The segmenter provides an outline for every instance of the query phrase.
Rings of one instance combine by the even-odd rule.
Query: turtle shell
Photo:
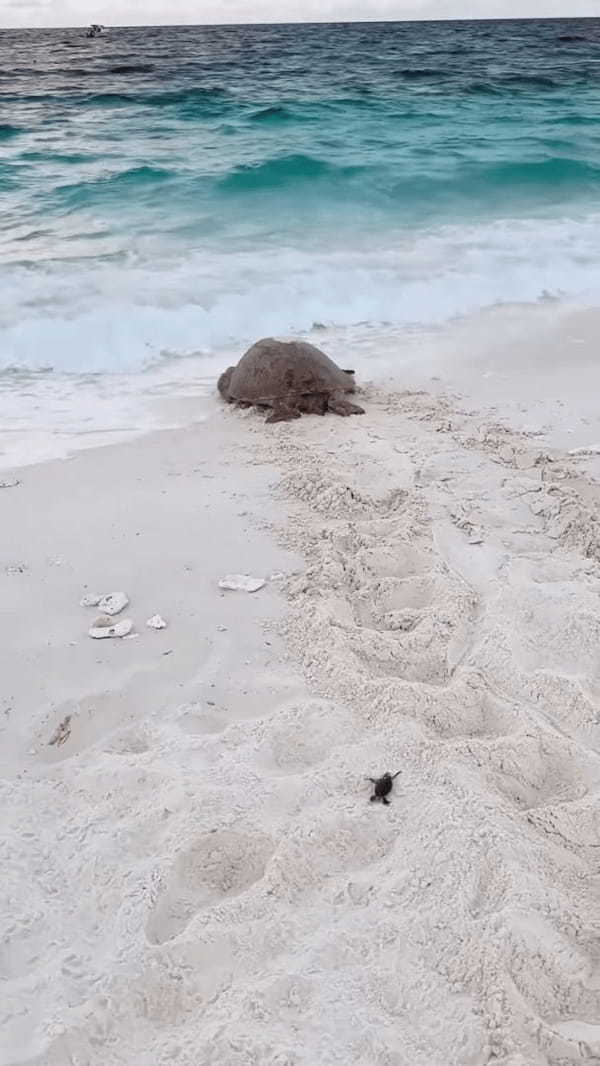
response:
[[[234,369],[226,387],[231,400],[245,403],[270,405],[273,401],[295,395],[330,394],[340,391],[350,393],[356,391],[352,374],[341,369],[323,352],[308,343],[295,341],[283,342],[272,339],[264,339],[253,345],[245,354]]]

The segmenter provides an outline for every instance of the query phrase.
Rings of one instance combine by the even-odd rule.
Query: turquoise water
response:
[[[430,325],[498,303],[556,298],[597,305],[600,289],[600,20],[255,27],[118,29],[89,42],[81,30],[5,31],[0,34],[0,366],[63,371],[134,371],[170,357],[240,347],[267,333],[307,332],[316,321],[329,327]]]

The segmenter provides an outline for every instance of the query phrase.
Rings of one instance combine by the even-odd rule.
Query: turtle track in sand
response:
[[[600,855],[600,571],[597,508],[600,490],[570,467],[568,457],[544,455],[532,440],[425,393],[382,397],[373,390],[368,402],[403,418],[392,422],[396,438],[382,440],[381,423],[352,425],[332,453],[326,471],[319,459],[324,442],[339,436],[324,428],[317,444],[301,431],[279,433],[275,445],[263,441],[263,455],[283,468],[280,488],[297,518],[283,540],[306,556],[307,572],[287,583],[292,610],[285,632],[315,693],[353,710],[357,722],[367,727],[380,769],[402,767],[395,803],[404,813],[395,828],[395,843],[378,867],[376,894],[383,908],[397,878],[397,860],[402,854],[401,898],[434,969],[452,989],[471,996],[486,1033],[481,1059],[516,1066],[600,1061],[600,898],[596,885]],[[437,1008],[425,993],[419,1028]],[[427,883],[427,922],[415,887]]]
[[[267,639],[285,638],[290,663],[301,662],[305,681],[271,665],[246,680],[232,634],[224,634],[220,656],[200,663],[196,680],[181,690],[180,703],[153,706],[89,736],[74,713],[72,734],[42,773],[72,767],[69,787],[52,784],[52,803],[40,804],[36,792],[49,796],[42,774],[14,813],[34,882],[33,910],[16,914],[3,957],[19,1027],[18,990],[41,958],[54,997],[46,1003],[43,1050],[19,1061],[27,1066],[121,1066],[125,1062],[266,1066],[563,1066],[600,1060],[600,905],[597,886],[600,834],[600,685],[597,661],[600,578],[594,529],[594,486],[565,457],[541,455],[535,441],[424,393],[384,397],[373,390],[364,420],[307,420],[270,429],[255,413],[226,412],[243,427],[239,460],[279,468],[277,485],[290,521],[275,533],[306,562],[279,582],[289,601],[289,615]],[[370,803],[368,776],[401,769],[389,808]],[[61,825],[54,855],[38,843],[39,819]],[[62,869],[76,854],[80,900],[62,884]],[[76,947],[48,941],[53,920],[69,934]],[[242,684],[244,699],[233,714],[233,690]]]

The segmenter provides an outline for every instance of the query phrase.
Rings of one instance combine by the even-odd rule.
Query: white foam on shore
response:
[[[83,375],[10,373],[0,376],[0,469],[21,466],[67,456],[80,450],[125,440],[156,430],[183,425],[204,419],[205,402],[214,390],[216,366],[196,361],[185,367],[178,362],[144,374],[113,374]]]
[[[262,335],[308,331],[316,320],[332,328],[350,328],[362,323],[396,328],[416,325],[425,329],[497,304],[538,301],[547,297],[564,297],[593,305],[599,301],[597,238],[599,216],[569,219],[518,219],[424,230],[374,233],[368,238],[357,236],[351,248],[324,244],[324,239],[305,237],[306,247],[265,247],[247,252],[215,247],[196,251],[173,252],[172,248],[134,246],[128,256],[6,265],[0,274],[2,292],[0,368],[53,369],[58,372],[136,372],[167,356],[243,348]]]

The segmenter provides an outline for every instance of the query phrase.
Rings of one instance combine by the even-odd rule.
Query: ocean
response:
[[[105,390],[105,409],[118,410],[116,379],[134,396],[143,380],[211,380],[224,358],[264,335],[351,333],[356,344],[365,330],[424,330],[496,305],[554,300],[596,306],[600,292],[600,19],[569,20],[202,27],[111,28],[104,37],[88,40],[83,29],[0,32],[0,409],[8,419],[7,397],[30,396],[27,418],[44,409],[44,396],[63,406],[77,383]],[[92,426],[101,406],[95,393],[86,404],[84,388],[77,403]]]

